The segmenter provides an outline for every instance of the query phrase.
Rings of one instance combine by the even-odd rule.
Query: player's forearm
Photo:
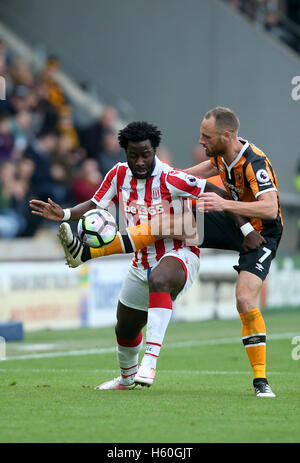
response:
[[[91,200],[88,200],[88,201],[81,203],[69,209],[70,213],[70,219],[68,220],[79,220],[83,214],[92,209],[96,208],[96,207],[95,203]]]
[[[216,175],[218,175],[218,170],[209,160],[201,163],[185,170],[185,172],[191,175],[193,175],[204,178],[212,177]]]
[[[227,212],[240,215],[245,217],[260,218],[258,219],[272,220],[276,219],[278,211],[277,205],[274,204],[268,201],[262,201],[244,202],[238,201],[228,200],[224,203],[225,205],[223,210]]]

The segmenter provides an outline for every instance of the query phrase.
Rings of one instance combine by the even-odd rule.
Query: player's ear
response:
[[[224,130],[221,136],[222,141],[224,142],[228,142],[231,138],[231,132],[227,130]]]

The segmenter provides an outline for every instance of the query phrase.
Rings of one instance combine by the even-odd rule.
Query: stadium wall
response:
[[[113,326],[116,321],[116,308],[119,295],[130,260],[130,256],[114,256],[90,262],[75,269],[68,269],[61,260],[46,261],[0,262],[0,294],[1,298],[0,325],[10,321],[23,323],[24,332],[45,329],[61,329],[81,327],[94,327]],[[239,318],[235,306],[235,283],[237,275],[232,266],[237,263],[237,254],[228,253],[208,254],[204,252],[201,258],[201,270],[198,279],[187,293],[176,301],[173,313],[173,321],[185,321],[206,320],[215,318],[226,319]],[[300,279],[300,256],[278,258],[274,261],[258,305],[264,310],[300,307],[299,283]]]

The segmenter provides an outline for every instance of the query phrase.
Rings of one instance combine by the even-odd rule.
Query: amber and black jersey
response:
[[[217,156],[211,159],[212,164],[218,168],[219,174],[228,193],[232,199],[237,201],[252,202],[256,200],[260,195],[270,191],[277,191],[278,213],[276,220],[268,220],[256,218],[251,218],[251,223],[256,230],[265,234],[281,234],[283,225],[282,215],[278,191],[278,184],[276,175],[270,161],[262,151],[254,145],[245,140],[239,138],[240,142],[243,143],[243,147],[238,155],[232,163],[228,166],[222,156]]]

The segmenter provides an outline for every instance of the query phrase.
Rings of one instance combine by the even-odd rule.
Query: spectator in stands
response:
[[[101,183],[103,177],[99,169],[97,161],[94,159],[90,158],[83,161],[80,170],[80,174],[73,180],[72,187],[72,194],[76,203],[84,202],[90,199],[94,194],[97,189]]]
[[[8,160],[12,158],[14,144],[14,140],[10,125],[10,119],[8,115],[0,115],[0,162],[6,160]]]
[[[51,154],[56,151],[58,137],[56,132],[44,130],[40,133],[36,139],[31,142],[25,151],[24,157],[30,159],[34,162],[35,166],[32,178],[31,190],[31,194],[45,201],[50,196],[55,202],[55,198],[53,188],[53,180],[51,176]]]
[[[16,158],[21,158],[28,144],[30,136],[31,136],[32,122],[31,112],[26,109],[22,109],[15,116],[11,118],[10,122],[12,135],[14,140],[14,153]]]
[[[16,177],[24,182],[28,185],[28,189],[29,189],[34,171],[35,168],[35,164],[33,160],[29,158],[25,158],[23,157],[17,162],[16,169]]]
[[[265,15],[264,25],[267,31],[268,31],[278,39],[284,42],[289,46],[291,46],[293,49],[295,45],[293,36],[284,26],[277,11],[268,11]]]
[[[29,87],[28,87],[24,85],[16,85],[18,86],[14,87],[13,91],[9,99],[12,107],[11,110],[11,114],[15,114],[20,111],[25,109],[29,109],[29,99],[30,91]]]
[[[60,64],[57,58],[53,56],[49,57],[43,70],[41,73],[40,78],[41,84],[43,88],[45,93],[45,97],[48,102],[55,107],[58,108],[66,104],[66,98],[57,78],[57,73],[59,69]]]
[[[63,163],[69,168],[71,172],[74,172],[75,170],[81,163],[86,157],[86,151],[79,145],[77,149],[73,149],[73,143],[72,139],[68,136],[63,134],[59,136],[57,149],[55,155],[55,159],[59,162]]]
[[[111,106],[107,106],[104,110],[101,116],[89,126],[80,130],[80,141],[81,145],[85,148],[89,157],[97,158],[98,153],[104,148],[102,144],[105,133],[113,130],[115,123],[118,117],[118,113],[117,109]]]
[[[25,203],[28,204],[28,198],[26,198],[27,188],[26,184],[16,178],[16,167],[13,161],[4,161],[0,167],[0,237],[5,238],[13,238],[19,236],[26,227],[26,222],[22,212],[20,212],[20,204],[22,203],[21,211],[23,210]]]
[[[58,116],[57,129],[60,134],[65,136],[65,137],[69,138],[70,142],[70,146],[71,150],[77,149],[79,146],[79,139],[77,131],[74,125],[72,114],[72,109],[69,105],[65,105],[60,108],[58,112]]]
[[[69,173],[67,168],[65,164],[58,162],[51,162],[50,172],[52,185],[52,194],[53,200],[55,197],[55,202],[59,203],[64,205],[62,206],[67,208],[72,200],[71,195],[70,180],[71,181]]]
[[[297,34],[295,27],[296,25],[300,26],[300,4],[299,0],[224,0],[243,13],[250,19],[259,23],[268,31],[284,42],[296,51],[300,52],[300,29]]]
[[[98,154],[98,158],[99,166],[100,170],[104,176],[111,170],[116,163],[121,162],[127,162],[125,151],[120,147],[117,134],[113,131],[111,131],[106,133],[103,137],[102,146],[102,150]]]
[[[12,79],[13,83],[15,87],[22,86],[26,86],[24,87],[31,88],[34,84],[34,77],[32,71],[31,71],[29,66],[25,60],[19,57],[15,58],[15,60],[14,58],[10,67],[10,75]]]

